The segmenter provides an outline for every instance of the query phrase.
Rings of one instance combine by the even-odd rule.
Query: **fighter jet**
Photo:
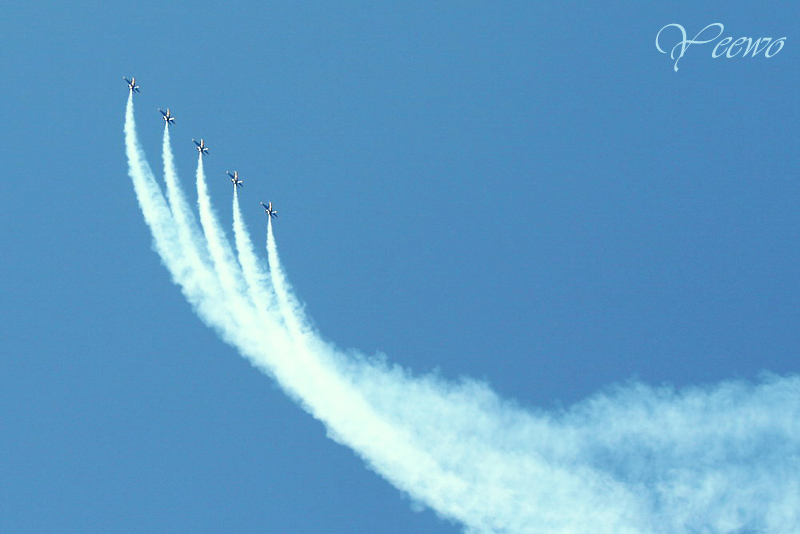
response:
[[[230,176],[231,180],[231,181],[235,187],[243,187],[243,181],[238,178],[238,171],[234,171],[232,175],[230,171],[226,171],[229,176]]]
[[[267,204],[262,203],[264,202],[260,202],[260,203],[269,217],[273,218],[277,217],[277,211],[273,209],[272,203],[270,202]]]
[[[174,124],[175,120],[173,116],[172,116],[169,108],[168,108],[165,113],[163,110],[159,109],[159,113],[160,111],[167,125],[169,125]]]
[[[193,141],[196,145],[198,152],[202,155],[208,154],[209,150],[204,144],[204,140],[202,138],[199,143],[195,140],[193,138]]]
[[[129,81],[126,77],[122,77],[128,85],[129,86],[129,90],[133,92],[140,93],[139,88],[135,81],[135,77],[134,77],[130,80]]]

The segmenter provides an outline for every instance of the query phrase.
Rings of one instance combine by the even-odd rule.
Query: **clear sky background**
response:
[[[266,226],[258,201],[273,201],[280,213],[274,230],[286,272],[323,337],[344,349],[379,354],[417,373],[484,379],[500,395],[527,407],[559,409],[627,380],[683,387],[732,379],[757,380],[761,371],[796,374],[800,349],[798,106],[798,2],[743,3],[556,2],[462,3],[452,2],[238,3],[140,2],[18,3],[6,7],[0,22],[0,167],[0,251],[0,531],[456,533],[462,530],[429,511],[416,511],[398,491],[371,471],[350,450],[327,439],[324,429],[197,319],[155,254],[127,174],[122,130],[127,90],[121,76],[136,76],[139,133],[151,164],[159,170],[163,123],[156,109],[170,107],[177,120],[171,134],[180,176],[191,195],[196,153],[190,139],[204,137],[211,150],[205,167],[217,211],[228,226],[231,184],[224,171],[237,169],[245,183],[240,197],[253,240],[262,244]],[[711,58],[712,45],[691,47],[678,65],[655,49],[655,35],[667,23],[681,23],[691,35],[714,21],[725,24],[725,37],[787,37],[785,48],[772,58]],[[674,29],[663,36],[670,49],[679,35]]]

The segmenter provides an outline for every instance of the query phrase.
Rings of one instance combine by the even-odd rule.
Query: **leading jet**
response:
[[[234,171],[232,175],[230,171],[226,171],[227,173],[230,177],[233,184],[235,188],[238,187],[243,187],[243,182],[238,176],[238,171]]]
[[[208,154],[209,150],[209,148],[204,145],[204,141],[202,138],[199,143],[195,140],[193,138],[193,142],[195,143],[197,149],[201,156],[204,155]]]
[[[126,77],[122,77],[128,85],[130,91],[133,92],[140,93],[139,86],[135,84],[137,83],[135,81],[135,77],[134,77],[130,80],[129,81]]]
[[[169,107],[165,112],[159,108],[159,112],[163,115],[163,118],[168,126],[174,124],[175,120],[175,119],[171,114]]]
[[[268,204],[263,204],[265,203],[261,202],[260,203],[265,210],[266,214],[271,218],[274,218],[278,216],[276,210],[274,210],[271,202],[268,202]]]

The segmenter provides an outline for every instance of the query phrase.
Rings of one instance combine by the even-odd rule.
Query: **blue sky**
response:
[[[580,3],[436,4],[354,2],[342,4],[91,3],[57,6],[36,2],[7,8],[1,23],[4,127],[0,131],[2,251],[0,407],[0,531],[462,532],[462,526],[411,505],[410,499],[374,472],[351,449],[327,439],[325,429],[196,317],[155,252],[128,175],[123,133],[126,89],[120,77],[135,75],[143,90],[135,99],[140,142],[160,180],[162,122],[156,108],[170,107],[178,120],[171,134],[178,175],[193,200],[196,153],[190,139],[204,137],[212,150],[204,165],[214,206],[227,229],[231,218],[229,170],[240,171],[242,212],[261,256],[265,231],[259,200],[272,200],[281,212],[274,229],[284,269],[322,338],[347,351],[382,355],[418,375],[436,371],[443,380],[474,377],[526,410],[555,413],[625,382],[707,388],[727,380],[758,381],[763,370],[787,377],[797,374],[800,308],[797,278],[798,209],[796,4],[674,3],[670,6],[630,2],[588,7]],[[772,58],[712,58],[710,45],[691,47],[675,73],[671,59],[655,50],[655,34],[667,23],[681,23],[690,35],[714,21],[725,24],[725,37],[787,37],[785,48]]]

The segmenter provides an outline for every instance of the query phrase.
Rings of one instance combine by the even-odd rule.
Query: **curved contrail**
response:
[[[202,236],[179,191],[166,133],[164,147],[168,203],[145,159],[137,141],[132,102],[129,97],[124,128],[130,175],[145,219],[153,235],[153,247],[202,320],[258,367],[273,376],[285,391],[325,425],[331,438],[352,448],[374,470],[414,500],[475,533],[607,533],[614,534],[765,533],[788,534],[800,531],[800,378],[766,375],[759,383],[729,382],[678,391],[635,384],[611,388],[559,413],[525,409],[499,397],[484,383],[467,379],[454,383],[432,376],[418,376],[383,361],[343,352],[322,340],[304,314],[281,267],[271,224],[267,228],[268,271],[259,263],[246,231],[234,191],[234,253],[213,213],[200,156],[197,173],[198,201]]]
[[[169,124],[165,124],[162,143],[162,156],[164,164],[164,174],[166,189],[166,197],[174,220],[173,227],[180,242],[180,251],[190,272],[185,273],[181,278],[186,283],[195,283],[204,289],[193,288],[184,294],[197,296],[200,292],[217,296],[213,298],[219,299],[222,291],[220,283],[213,270],[210,256],[206,242],[199,228],[193,212],[179,184],[173,153],[171,148]],[[196,304],[191,299],[189,303]]]
[[[258,313],[265,315],[264,319],[271,324],[281,319],[275,311],[275,295],[269,279],[266,266],[257,256],[242,216],[238,196],[238,190],[234,185],[233,206],[233,229],[236,248],[248,294],[251,298],[252,302]]]

